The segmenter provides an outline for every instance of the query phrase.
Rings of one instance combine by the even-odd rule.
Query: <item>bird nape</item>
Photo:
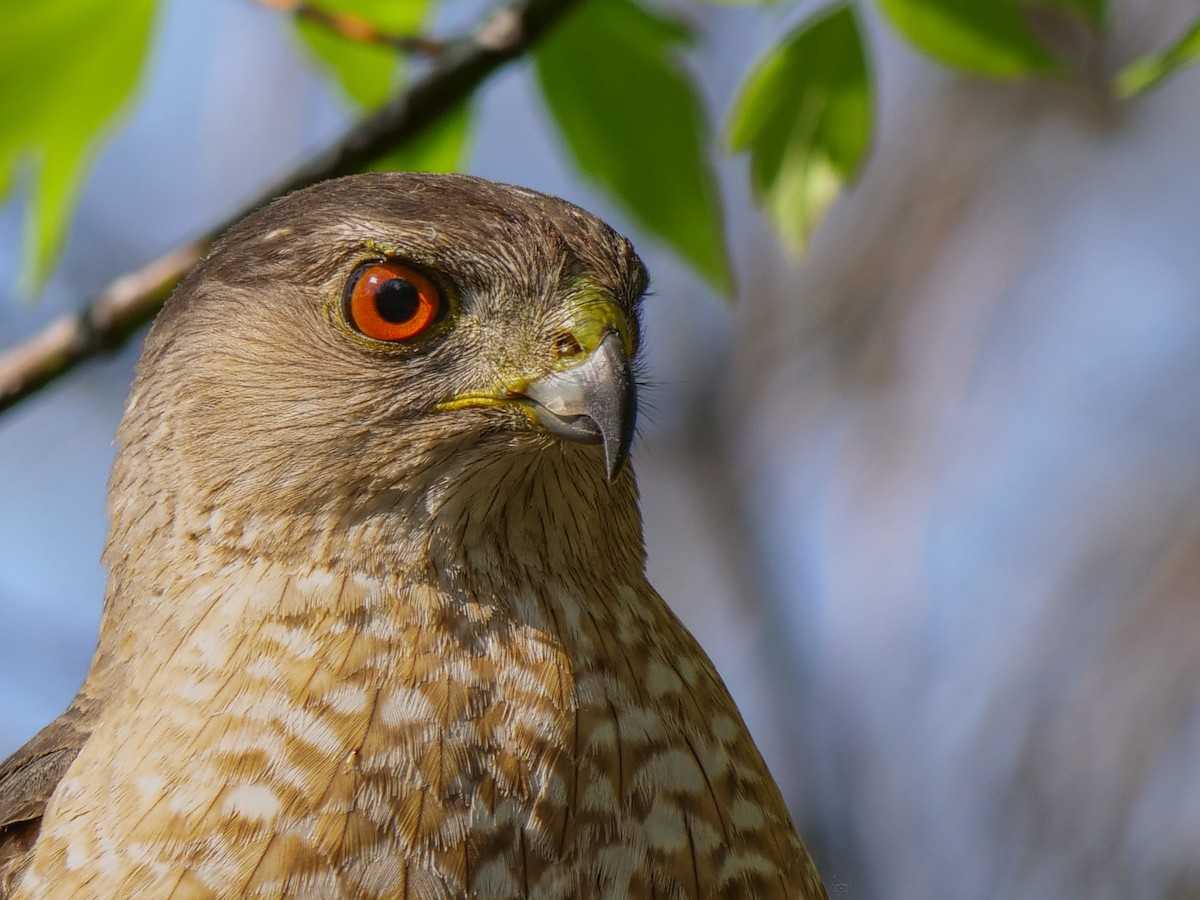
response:
[[[637,408],[631,363],[640,349],[639,305],[648,277],[631,244],[593,216],[557,198],[464,176],[387,173],[333,180],[282,198],[237,224],[181,284],[150,330],[122,423],[110,489],[109,578],[98,648],[86,680],[70,709],[0,766],[0,897],[814,898],[826,896],[774,783],[712,663],[648,583],[635,479],[626,460]]]

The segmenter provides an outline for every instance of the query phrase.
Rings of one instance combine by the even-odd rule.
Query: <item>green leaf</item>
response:
[[[942,62],[968,72],[1003,79],[1058,72],[1059,67],[1047,51],[1035,41],[1022,19],[1021,8],[1027,4],[1019,0],[880,0],[881,6],[901,33],[922,51]]]
[[[379,106],[394,94],[403,75],[403,57],[397,50],[383,45],[358,43],[341,36],[320,23],[297,19],[297,29],[309,48],[337,79],[347,96],[355,105],[369,109]],[[380,157],[369,168],[374,171],[417,171],[452,172],[461,169],[468,148],[472,118],[470,105],[463,104],[446,115],[420,135]],[[421,33],[425,17],[432,9],[432,0],[332,0],[318,5],[324,11],[354,15],[369,22],[382,33],[400,36]]]
[[[129,0],[115,5],[108,0],[44,0],[40,2],[7,4],[0,36],[0,192],[4,197],[18,173],[29,175],[31,188],[28,206],[22,284],[25,290],[34,291],[45,281],[60,250],[88,163],[103,130],[126,104],[136,84],[146,55],[154,10],[154,0]]]
[[[343,37],[322,24],[300,18],[296,20],[297,31],[308,48],[337,80],[349,99],[362,108],[371,109],[380,106],[397,88],[401,74],[401,57],[397,50],[384,45],[361,43]],[[367,20],[383,33],[395,35],[415,34],[421,30],[431,5],[431,0],[331,0],[312,4],[327,12],[349,14]]]
[[[678,51],[688,35],[687,29],[628,0],[588,0],[548,35],[535,52],[536,70],[541,90],[557,127],[581,169],[607,189],[642,226],[665,242],[721,291],[732,292],[733,280],[725,244],[719,195],[709,158],[710,132],[696,87],[679,62]]]
[[[461,170],[469,147],[472,119],[470,106],[462,104],[442,117],[439,121],[402,146],[394,149],[378,159],[370,167],[370,171],[404,171],[453,172]]]
[[[872,126],[872,92],[859,25],[852,10],[843,4],[793,30],[758,63],[733,106],[728,139],[732,152],[750,151],[752,185],[759,202],[765,206],[784,243],[794,253],[801,252],[843,184],[857,177],[869,145]]]
[[[1026,0],[1027,5],[1060,11],[1076,17],[1094,28],[1099,29],[1105,25],[1108,15],[1108,0]]]
[[[1122,70],[1115,78],[1115,88],[1118,96],[1125,98],[1144,92],[1156,86],[1180,68],[1200,58],[1200,18],[1174,43],[1162,52],[1149,55],[1135,61]]]

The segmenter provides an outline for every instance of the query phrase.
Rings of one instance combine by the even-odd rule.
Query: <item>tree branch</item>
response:
[[[284,193],[330,178],[358,172],[385,152],[412,139],[463,102],[497,69],[527,53],[579,0],[517,0],[493,12],[471,36],[448,42],[427,74],[398,95],[383,108],[358,123],[332,147],[301,166],[263,196],[199,238],[179,246],[141,268],[116,279],[77,313],[59,318],[34,337],[0,355],[0,413],[97,355],[115,351],[135,332],[153,318],[173,288],[220,234],[255,208]]]

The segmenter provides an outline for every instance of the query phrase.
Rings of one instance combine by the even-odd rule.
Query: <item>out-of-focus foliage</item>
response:
[[[880,0],[880,5],[900,32],[925,53],[944,63],[966,71],[997,78],[1011,78],[1051,72],[1056,68],[1055,60],[1034,39],[1022,18],[1022,8],[1028,4],[1014,0]]]
[[[789,247],[798,252],[802,250],[843,183],[854,179],[860,170],[870,139],[872,120],[872,93],[857,17],[848,5],[840,5],[814,20],[804,22],[778,44],[757,65],[733,106],[729,140],[733,152],[749,150],[754,194],[771,215],[772,222]]]
[[[118,7],[105,0],[44,0],[40,2],[5,4],[0,39],[0,199],[8,193],[18,175],[29,178],[30,192],[26,225],[24,279],[30,288],[44,281],[60,248],[96,139],[126,105],[136,85],[146,55],[155,6],[153,0],[127,0]]]
[[[1041,0],[1029,5],[1049,9],[1055,9],[1077,17],[1092,27],[1098,29],[1102,28],[1108,19],[1108,0]]]
[[[374,108],[386,101],[398,86],[401,72],[401,61],[393,49],[383,44],[359,42],[337,33],[320,23],[299,17],[295,22],[298,33],[311,51],[336,78],[348,97],[364,108]],[[421,31],[431,6],[430,0],[339,0],[335,3],[314,3],[317,8],[361,18],[380,31],[389,34],[412,34]]]
[[[306,45],[338,82],[347,97],[356,105],[365,109],[377,108],[392,96],[402,81],[404,66],[396,51],[384,44],[356,42],[310,19],[296,19],[297,31]],[[461,168],[466,154],[471,127],[470,107],[462,106],[420,136],[416,141],[393,150],[372,165],[372,169],[448,172]],[[359,17],[383,34],[406,35],[421,33],[433,6],[430,0],[339,0],[335,3],[316,4],[320,9]]]
[[[875,104],[870,75],[870,50],[858,21],[863,8],[875,1],[893,26],[921,51],[967,73],[997,78],[1070,77],[1068,69],[1036,36],[1029,23],[1046,12],[1083,21],[1102,41],[1110,16],[1108,0],[836,0],[802,18],[757,61],[747,60],[748,80],[728,113],[730,149],[749,153],[752,187],[784,242],[794,251],[801,251],[844,184],[858,177],[870,142]],[[534,49],[536,79],[568,152],[650,234],[660,239],[720,291],[733,290],[718,189],[710,159],[714,144],[708,122],[724,111],[707,109],[686,61],[703,65],[703,48],[679,19],[680,3],[667,15],[656,0],[585,0]],[[134,0],[117,6],[93,0],[50,0],[8,9],[0,41],[0,197],[22,176],[30,185],[26,268],[32,284],[45,280],[60,244],[96,136],[120,111],[134,86],[145,52],[155,0]],[[294,25],[304,45],[355,106],[377,108],[398,90],[404,79],[405,60],[387,43],[357,41],[301,14]],[[373,168],[449,171],[462,167],[471,130],[470,105],[451,110],[422,137],[374,162]],[[318,0],[307,8],[364,23],[383,35],[412,36],[428,32],[440,0]],[[1123,98],[1146,90],[1200,56],[1200,20],[1172,46],[1126,66],[1115,79],[1115,93]],[[768,0],[694,0],[736,6],[772,2]]]
[[[1129,97],[1147,90],[1157,85],[1180,68],[1200,58],[1200,18],[1181,35],[1177,41],[1162,52],[1144,57],[1129,65],[1116,77],[1116,88],[1121,97]]]
[[[393,149],[373,162],[369,168],[373,171],[408,171],[453,172],[461,169],[469,148],[472,131],[472,108],[467,104],[462,104],[445,115],[442,119],[423,131],[414,140]]]
[[[568,18],[535,52],[538,82],[554,119],[580,167],[610,190],[640,223],[666,242],[722,291],[732,290],[732,275],[726,250],[718,190],[708,156],[712,144],[702,102],[693,81],[679,63],[678,52],[690,35],[680,24],[627,0],[590,0]]]

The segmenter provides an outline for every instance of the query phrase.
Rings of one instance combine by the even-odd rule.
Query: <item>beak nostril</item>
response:
[[[575,336],[568,332],[562,332],[556,338],[554,344],[554,350],[555,354],[558,358],[577,356],[583,352],[583,348]]]

